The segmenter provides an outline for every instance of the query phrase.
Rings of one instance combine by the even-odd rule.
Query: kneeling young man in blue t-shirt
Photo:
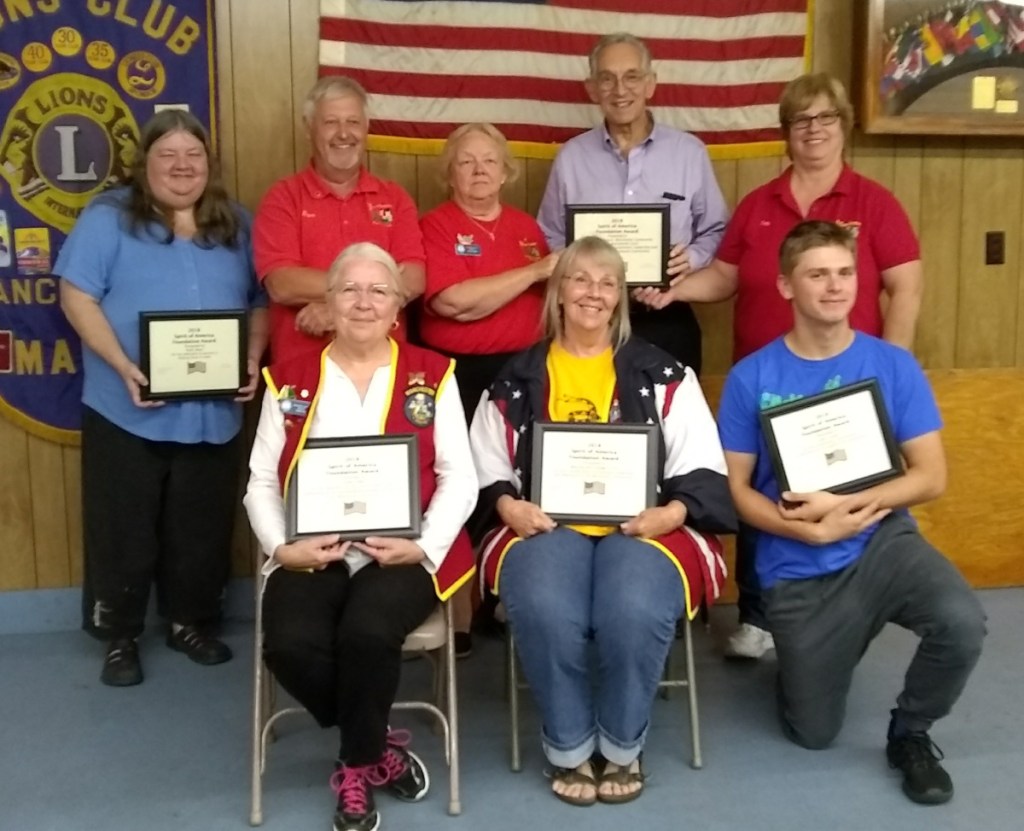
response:
[[[953,796],[953,782],[939,763],[943,756],[927,734],[933,722],[949,713],[980,656],[986,618],[976,597],[954,566],[922,537],[906,508],[937,498],[946,486],[946,463],[940,435],[941,421],[929,384],[911,353],[850,328],[848,317],[857,293],[854,233],[829,222],[808,221],[792,229],[780,248],[779,292],[792,303],[794,329],[734,366],[725,384],[719,415],[719,427],[728,467],[730,489],[741,519],[760,530],[755,563],[766,594],[767,621],[776,643],[779,674],[779,708],[784,733],[796,743],[812,749],[825,748],[839,733],[854,669],[869,644],[888,621],[914,631],[921,639],[892,712],[887,747],[889,765],[902,771],[904,793],[918,803],[943,803]],[[760,410],[872,378],[877,382],[905,468],[901,476],[843,497],[829,492],[781,493],[759,420]]]

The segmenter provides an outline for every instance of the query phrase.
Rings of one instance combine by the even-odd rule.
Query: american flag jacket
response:
[[[632,337],[614,355],[616,383],[610,420],[625,423],[658,425],[660,470],[658,505],[677,499],[687,507],[685,526],[654,539],[644,539],[674,560],[683,582],[691,618],[703,602],[709,604],[718,598],[726,573],[719,533],[735,533],[737,521],[728,488],[724,458],[716,425],[693,371],[653,345]],[[505,493],[519,499],[530,492],[533,422],[550,419],[547,403],[550,389],[546,363],[550,341],[543,341],[511,358],[481,400],[473,420],[471,440],[481,488],[480,497],[469,526],[477,544],[487,585],[498,591],[501,566],[505,554],[520,539],[498,518],[496,501]]]

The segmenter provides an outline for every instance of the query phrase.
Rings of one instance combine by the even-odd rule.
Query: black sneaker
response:
[[[429,790],[430,782],[429,775],[423,762],[416,754],[407,748],[412,735],[406,730],[393,730],[388,732],[386,749],[378,765],[384,776],[383,786],[397,798],[406,802],[416,802],[424,798]]]
[[[472,635],[468,632],[454,632],[454,651],[456,658],[461,659],[469,657],[472,653]]]
[[[944,804],[952,798],[954,791],[951,779],[939,762],[945,757],[942,752],[926,733],[911,733],[902,737],[890,739],[887,744],[886,753],[890,768],[902,770],[903,776],[902,790],[912,801],[922,804]]]
[[[103,684],[115,687],[123,687],[137,685],[143,681],[143,674],[139,658],[137,644],[133,639],[115,639],[109,643],[100,679]]]
[[[167,644],[170,648],[183,653],[194,662],[203,665],[214,665],[224,663],[233,657],[232,651],[226,644],[206,634],[197,625],[190,624],[181,627],[176,633],[172,627],[167,638]]]
[[[337,796],[337,806],[333,822],[334,831],[377,831],[380,825],[380,816],[373,799],[372,786],[384,784],[384,780],[375,766],[364,766],[360,767],[341,765],[331,778],[330,783]]]

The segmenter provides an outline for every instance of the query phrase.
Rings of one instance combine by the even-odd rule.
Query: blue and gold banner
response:
[[[59,249],[85,204],[127,172],[137,145],[140,125],[161,108],[187,108],[215,133],[215,92],[213,0],[5,0],[0,3],[0,177],[0,413],[36,435],[71,445],[79,442],[81,369],[79,340],[60,311],[58,280],[50,273]]]

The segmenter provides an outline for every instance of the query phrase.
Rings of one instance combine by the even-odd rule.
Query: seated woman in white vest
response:
[[[409,633],[474,572],[473,554],[463,526],[477,499],[477,483],[452,359],[389,337],[404,302],[397,265],[389,254],[372,243],[359,243],[346,248],[329,269],[327,299],[334,320],[335,338],[327,347],[296,356],[264,370],[267,386],[250,463],[251,474],[244,502],[254,531],[265,554],[264,657],[275,678],[325,727],[340,727],[341,744],[332,785],[338,796],[335,831],[370,831],[380,823],[372,788],[385,787],[401,800],[416,801],[426,794],[430,781],[421,760],[407,748],[407,733],[389,730],[389,714],[399,683],[402,644]],[[309,439],[382,434],[415,434],[422,517],[418,538],[368,536],[363,540],[342,542],[337,533],[287,540],[285,495],[294,484],[297,461]]]

